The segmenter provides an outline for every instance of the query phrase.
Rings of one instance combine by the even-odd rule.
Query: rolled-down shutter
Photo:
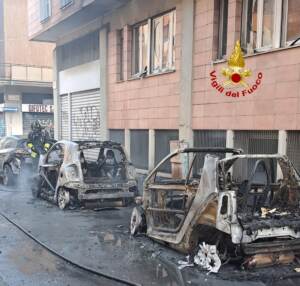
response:
[[[51,113],[31,113],[23,112],[23,133],[24,135],[28,135],[31,130],[31,124],[36,121],[39,121],[40,124],[45,127],[49,129],[49,127],[53,128],[53,114]]]
[[[75,93],[71,95],[71,100],[72,126],[71,130],[72,134],[72,140],[76,141],[85,140],[100,140],[100,95],[99,90],[94,90],[92,91],[87,91],[79,93]]]
[[[60,129],[60,135],[61,139],[66,140],[70,139],[69,138],[69,112],[68,99],[68,95],[64,95],[60,97],[61,101],[60,124],[61,131]]]

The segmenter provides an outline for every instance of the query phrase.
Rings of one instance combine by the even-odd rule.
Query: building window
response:
[[[72,4],[73,2],[73,0],[60,0],[60,5],[61,9],[66,7]]]
[[[152,65],[151,70],[152,73],[156,73],[166,71],[174,68],[175,56],[175,51],[174,47],[175,41],[175,11],[166,14],[162,16],[154,18],[152,21],[152,34],[151,32],[152,44],[151,53],[152,57],[151,61]]]
[[[40,0],[40,21],[42,22],[48,19],[51,15],[51,0]]]
[[[130,150],[131,160],[134,166],[139,169],[148,170],[148,166],[149,136],[148,130],[130,130]]]
[[[133,75],[143,76],[149,74],[162,72],[174,69],[175,57],[175,28],[176,16],[175,11],[172,11],[160,16],[149,19],[147,21],[133,27],[133,52],[132,57],[133,61],[132,70]]]
[[[147,73],[148,65],[148,58],[149,36],[149,31],[148,33],[149,28],[148,23],[143,23],[133,28],[133,65],[132,63],[133,70],[133,75],[137,74],[139,75],[145,72]]]
[[[228,0],[220,0],[219,3],[219,21],[218,40],[218,59],[222,59],[226,54],[227,42],[227,36],[228,16]]]
[[[245,154],[274,154],[278,153],[278,131],[248,131],[244,130],[242,131],[234,131],[234,148],[242,149]],[[246,161],[241,161],[236,163],[233,170],[234,179],[239,181],[243,178],[249,177],[257,160],[258,159],[250,159]],[[272,167],[272,174],[276,174],[276,163],[274,159],[270,159],[267,163],[270,164],[270,171]],[[275,177],[270,179],[274,182]]]
[[[282,46],[288,46],[296,44],[300,44],[300,16],[299,18],[300,9],[299,0],[284,0],[283,3],[283,14],[282,33],[283,31],[282,38]]]
[[[109,136],[111,141],[119,143],[124,146],[125,144],[125,133],[124,129],[112,129],[110,130],[109,131]]]
[[[226,131],[224,130],[195,130],[194,133],[194,147],[221,147],[225,148],[226,146]],[[206,153],[201,153],[197,155],[194,171],[199,170],[203,166]],[[224,154],[216,154],[219,158],[224,158]]]
[[[272,48],[278,48],[281,46],[288,46],[296,44],[300,44],[300,19],[298,15],[300,11],[299,0],[244,0],[243,3],[241,41],[243,50],[247,53],[250,53],[268,50]]]
[[[124,58],[124,30],[122,29],[117,31],[117,65],[118,69],[117,74],[117,80],[120,81],[124,80],[124,62],[123,64]]]
[[[164,158],[170,153],[170,142],[178,140],[179,136],[178,130],[155,130],[155,165],[156,165]],[[171,164],[170,160],[168,160],[161,166],[160,171],[168,173],[171,173]]]

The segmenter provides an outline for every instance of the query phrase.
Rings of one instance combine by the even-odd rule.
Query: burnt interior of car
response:
[[[115,148],[107,148],[96,147],[92,148],[83,148],[80,153],[80,160],[84,178],[85,183],[111,181],[115,182],[122,181],[126,180],[127,177],[126,172],[126,158],[124,153],[121,149]]]
[[[152,183],[148,190],[150,194],[150,207],[146,209],[151,213],[151,222],[157,231],[168,232],[178,232],[180,229],[190,207],[192,203],[200,182],[202,169],[204,161],[205,152],[185,152],[170,158],[161,165],[153,175]],[[188,165],[189,160],[191,162],[190,167],[185,171],[183,166]],[[225,157],[225,152],[218,154],[221,158]]]
[[[220,188],[226,190],[232,190],[236,192],[237,196],[237,214],[240,222],[244,229],[250,234],[255,231],[264,228],[281,227],[285,227],[289,226],[297,232],[300,230],[299,187],[297,183],[292,177],[292,166],[285,162],[280,163],[276,158],[246,158],[242,159],[240,158],[236,160],[231,168],[220,177]]]

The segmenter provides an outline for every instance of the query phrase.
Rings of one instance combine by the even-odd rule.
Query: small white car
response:
[[[35,177],[32,186],[32,192],[34,197],[41,197],[54,202],[58,205],[61,210],[71,206],[75,207],[87,202],[94,202],[106,204],[112,204],[117,201],[121,201],[122,205],[126,205],[131,202],[138,192],[135,168],[132,165],[127,159],[123,148],[120,144],[109,141],[84,141],[80,142],[64,141],[59,141],[53,145],[41,162],[39,168],[39,175]]]

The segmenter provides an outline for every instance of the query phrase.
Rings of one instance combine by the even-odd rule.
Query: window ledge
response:
[[[50,19],[51,16],[50,15],[45,18],[41,20],[40,21],[41,24],[43,24],[47,23]]]
[[[155,77],[156,76],[164,75],[176,72],[176,69],[171,69],[173,70],[168,70],[156,73],[149,74],[143,77],[135,76],[133,76],[127,79],[128,81],[137,80],[141,80],[147,78]],[[120,81],[118,82],[122,82],[124,81]]]
[[[300,48],[300,43],[298,44],[293,46],[289,46],[277,48],[270,48],[269,50],[261,51],[257,51],[251,54],[246,54],[245,53],[244,58],[248,58],[265,54],[278,52],[286,50]],[[228,59],[219,59],[212,61],[212,64],[217,64],[227,62]]]
[[[68,3],[63,6],[60,7],[61,10],[65,10],[66,9],[75,3],[73,2],[75,1],[72,1]]]

